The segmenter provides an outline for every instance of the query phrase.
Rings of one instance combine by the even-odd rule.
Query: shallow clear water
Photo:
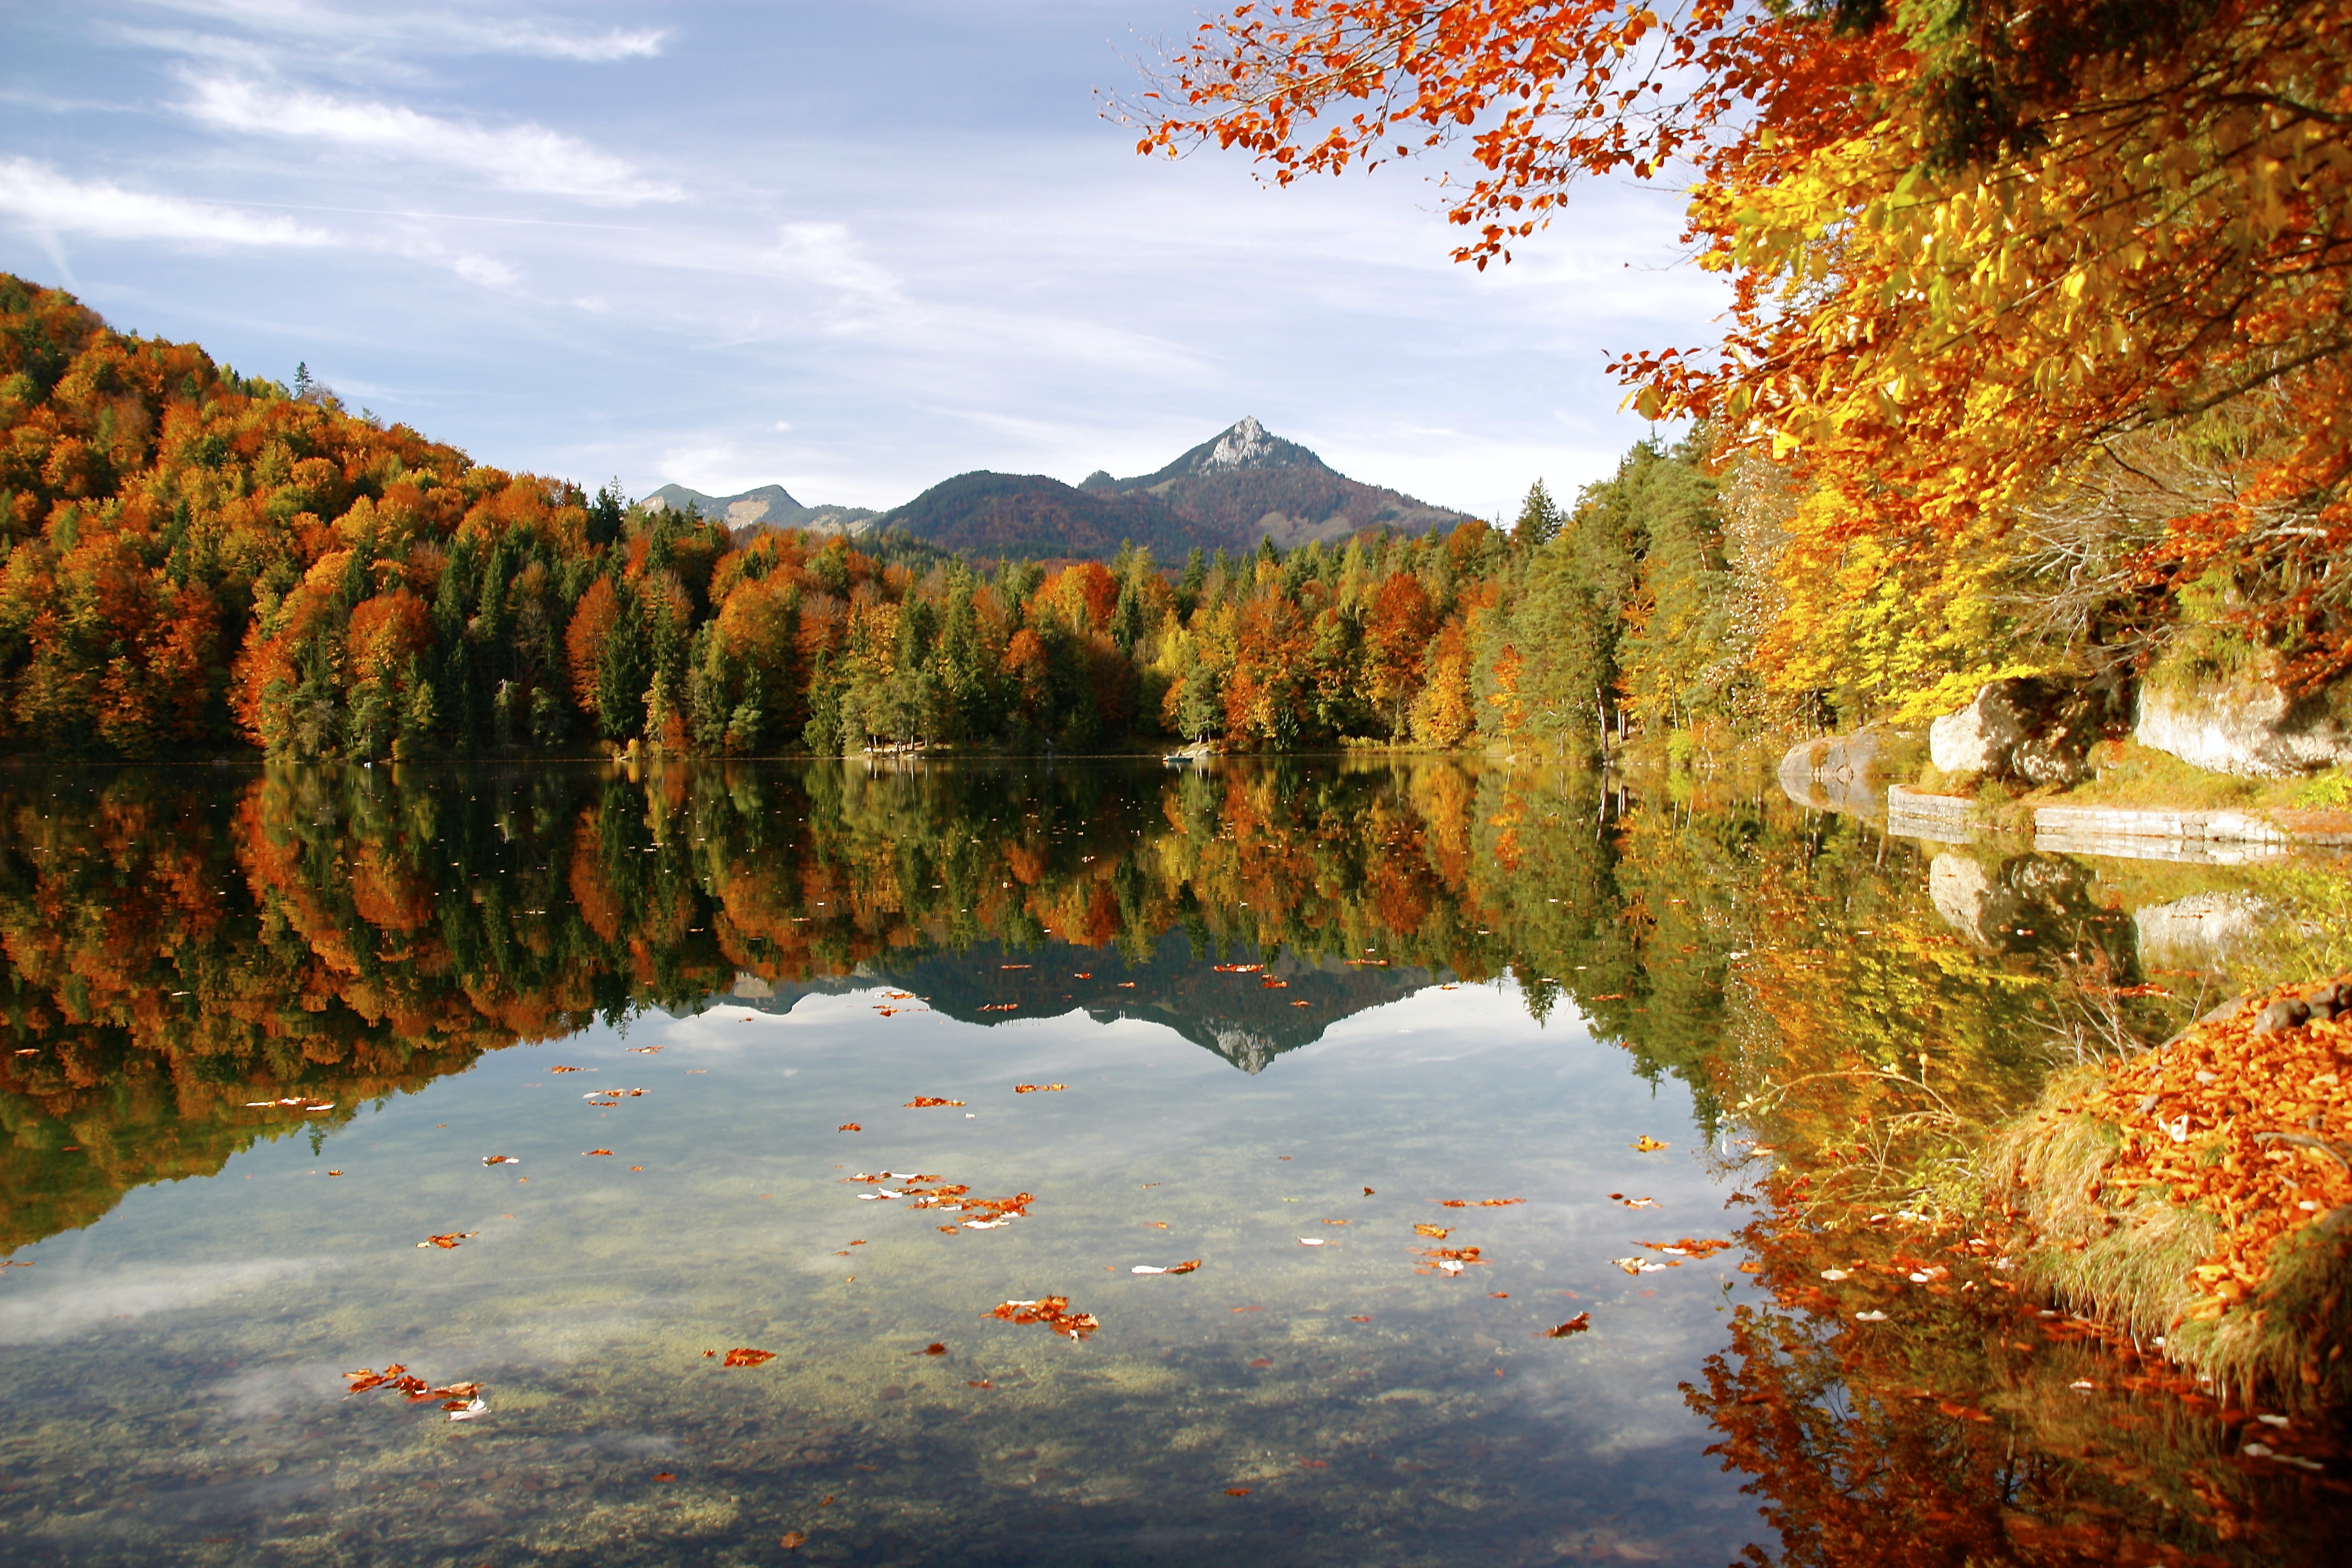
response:
[[[2143,1375],[1893,1212],[1935,1197],[1874,1189],[1845,1148],[1885,1110],[1889,1062],[1990,1121],[2032,1100],[2087,997],[2162,1031],[2238,962],[2184,942],[2151,911],[2253,896],[2340,931],[2341,868],[2150,869],[1993,847],[1914,847],[1758,797],[1670,781],[1654,806],[1584,778],[1326,760],[1179,772],[1127,765],[67,773],[0,781],[0,1562],[33,1563],[1728,1563],[1751,1546],[1784,1562],[2297,1560],[2341,1512],[2327,1478],[2242,1458],[2221,1401]],[[347,1377],[398,1364],[433,1388],[480,1384],[469,1418]],[[919,1195],[945,1184],[1026,1211],[984,1229]],[[1078,1339],[991,1310],[1052,1297],[1100,1324]],[[1852,1188],[1852,1213],[1816,1203],[1748,1138]]]

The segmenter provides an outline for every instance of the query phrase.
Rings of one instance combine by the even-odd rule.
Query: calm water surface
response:
[[[2031,1094],[2057,970],[2095,962],[2129,981],[2149,967],[2115,872],[1981,860],[1985,886],[2049,913],[2036,935],[1995,941],[1931,899],[1926,850],[1738,797],[1641,803],[1579,781],[1312,763],[1187,773],[1121,767],[798,768],[19,775],[0,791],[9,1043],[0,1301],[0,1558],[57,1563],[1720,1563],[1768,1552],[1828,1472],[1867,1492],[1851,1455],[1776,1451],[1738,1425],[1740,1409],[1813,1399],[1859,1430],[1857,1393],[1750,1393],[1769,1365],[1858,1344],[1852,1310],[1792,1296],[1754,1140],[1787,1131],[1724,1113],[1826,1030],[1948,1052],[1990,1094]],[[2046,1529],[2120,1516],[2230,1561],[2268,1561],[2269,1476],[2240,1484],[2234,1538],[2164,1500],[2199,1487],[2181,1458],[2161,1485],[2055,1470],[1980,1500],[1991,1519],[2042,1508]],[[2049,1433],[2036,1390],[1949,1428],[1963,1445]],[[478,1411],[346,1384],[396,1363],[434,1386],[478,1383]],[[1052,1297],[1101,1325],[1082,1339],[990,1311]],[[984,1228],[920,1195],[945,1184],[1026,1211]],[[2168,957],[2181,992],[2226,979],[2226,952]],[[1922,1345],[1952,1338],[1952,1320],[1921,1316]]]

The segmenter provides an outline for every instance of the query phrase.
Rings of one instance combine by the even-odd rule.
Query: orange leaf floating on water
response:
[[[1374,1189],[1367,1186],[1362,1189],[1362,1195],[1368,1197],[1375,1194]]]
[[[1723,1239],[1704,1239],[1685,1237],[1672,1242],[1642,1242],[1636,1244],[1644,1248],[1696,1258],[1702,1258],[1734,1247],[1734,1242]]]
[[[776,1353],[752,1348],[733,1348],[727,1352],[722,1364],[728,1368],[747,1367],[756,1367],[774,1359]]]
[[[1203,1259],[1196,1258],[1168,1267],[1146,1266],[1134,1266],[1129,1269],[1132,1275],[1183,1275],[1196,1270],[1202,1265]]]
[[[950,1353],[947,1346],[941,1342],[934,1342],[928,1345],[919,1353],[933,1357],[944,1356]]]
[[[1442,1273],[1450,1277],[1460,1274],[1466,1266],[1483,1266],[1487,1262],[1481,1255],[1481,1248],[1474,1246],[1461,1248],[1416,1249],[1417,1255],[1433,1260],[1431,1266],[1416,1268],[1416,1272],[1423,1274]]]
[[[1671,1146],[1666,1142],[1655,1140],[1645,1134],[1628,1146],[1639,1152],[1648,1152],[1665,1149]]]
[[[643,1054],[649,1055],[657,1053],[667,1047],[659,1045],[628,1047],[632,1054]]]
[[[1508,1292],[1504,1292],[1496,1291],[1488,1293],[1491,1299],[1505,1300],[1508,1299]]]
[[[432,1236],[416,1245],[418,1248],[432,1247],[443,1249],[453,1249],[458,1247],[462,1240],[471,1238],[479,1233],[450,1233]]]
[[[1224,1489],[1224,1495],[1231,1497],[1244,1497],[1250,1494],[1251,1489],[1235,1487]]]
[[[1620,1193],[1612,1193],[1608,1195],[1612,1201],[1616,1201],[1630,1208],[1654,1208],[1659,1206],[1657,1200],[1648,1196],[1630,1198]]]
[[[1373,1320],[1368,1315],[1350,1315],[1349,1321],[1359,1322],[1369,1322]]]
[[[962,1100],[924,1096],[919,1096],[905,1104],[904,1108],[961,1107],[965,1104]]]
[[[843,1132],[856,1132],[863,1131],[862,1125],[853,1122],[841,1125],[836,1131]]]
[[[673,1481],[676,1478],[672,1472],[663,1471],[655,1473],[652,1479],[659,1484]]]
[[[1102,1325],[1093,1313],[1070,1312],[1067,1297],[1049,1296],[1034,1300],[1007,1301],[992,1310],[988,1315],[1019,1324],[1038,1323],[1045,1325],[1055,1332],[1076,1340],[1087,1339]]]
[[[1294,1000],[1289,1005],[1295,1007],[1305,1007],[1311,1006],[1312,1004],[1304,1000]]]
[[[440,1387],[430,1386],[425,1380],[408,1373],[404,1363],[393,1363],[380,1373],[366,1369],[341,1373],[347,1380],[347,1394],[356,1394],[388,1386],[404,1394],[411,1405],[437,1399],[452,1421],[471,1419],[487,1413],[489,1406],[480,1396],[482,1385],[475,1382],[461,1382]]]
[[[1269,978],[1261,981],[1262,988],[1286,988],[1288,984],[1286,980]]]
[[[1080,980],[1089,980],[1094,977],[1090,972],[1078,972],[1074,973],[1074,978]]]
[[[482,1163],[487,1167],[520,1163],[519,1158],[498,1154],[482,1157]]]
[[[1345,961],[1350,966],[1388,966],[1390,961],[1385,959],[1365,958],[1357,958]]]
[[[977,1010],[983,1011],[1005,1011],[1017,1010],[1020,1005],[1017,1001],[1000,1004],[981,1005]]]
[[[1261,972],[1264,967],[1262,963],[1231,963],[1213,965],[1213,972],[1223,973],[1249,973]]]
[[[1300,1458],[1299,1463],[1302,1468],[1328,1468],[1328,1462],[1324,1460],[1309,1458]]]
[[[1442,1200],[1439,1205],[1451,1208],[1483,1207],[1499,1207],[1523,1204],[1527,1201],[1522,1196],[1501,1199],[1472,1200]]]
[[[1423,1224],[1416,1224],[1413,1228],[1416,1235],[1443,1240],[1451,1235],[1451,1228]]]
[[[1590,1325],[1590,1311],[1582,1311],[1565,1322],[1546,1331],[1545,1337],[1556,1339],[1566,1338],[1586,1331]]]
[[[555,1066],[549,1069],[551,1073],[557,1074],[572,1073],[586,1070],[577,1067],[566,1066]]]
[[[993,1385],[992,1381],[985,1379],[967,1380],[967,1386],[981,1389],[992,1389]]]
[[[331,1177],[340,1177],[345,1173],[340,1169],[330,1169],[326,1173]]]
[[[786,1550],[796,1550],[805,1543],[806,1538],[803,1532],[794,1531],[787,1531],[780,1540],[780,1545]]]
[[[614,1152],[604,1147],[583,1152],[583,1157],[611,1156]]]
[[[1014,1085],[1013,1091],[1017,1094],[1025,1094],[1038,1092],[1064,1091],[1068,1086],[1059,1083],[1050,1083],[1043,1085],[1023,1083]]]
[[[1253,1369],[1269,1369],[1274,1364],[1270,1359],[1262,1357],[1255,1359],[1248,1363],[1248,1366]]]
[[[1032,965],[1027,963],[1003,963],[999,965],[1001,970],[1012,971],[1031,969]]]

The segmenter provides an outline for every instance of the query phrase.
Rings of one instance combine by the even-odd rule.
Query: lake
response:
[[[1987,1108],[2021,1108],[2094,1024],[2158,1031],[2271,955],[2259,931],[2186,911],[2325,906],[2342,879],[2334,865],[2158,866],[1894,839],[1732,783],[1311,757],[1179,768],[1107,762],[15,772],[0,776],[0,937],[6,963],[0,1149],[0,1558],[30,1563],[1339,1563],[1813,1561],[2290,1560],[2344,1524],[2329,1482],[2237,1457],[2227,1402],[2006,1287],[2000,1239],[1937,1229],[1933,1144],[1891,1144],[1878,1172],[1814,1173],[1797,1151],[1885,1108],[1889,1081]]]

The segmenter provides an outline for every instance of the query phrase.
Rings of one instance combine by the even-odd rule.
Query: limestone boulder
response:
[[[2074,682],[2042,678],[2013,678],[1986,684],[1966,709],[1933,721],[1929,733],[1931,759],[1945,773],[2018,780],[2031,785],[2070,784],[2091,775],[2090,749],[2111,732],[2120,732],[2127,708],[2115,681]]]
[[[2142,744],[2210,771],[2247,777],[2291,777],[2352,762],[2351,692],[2339,689],[2294,699],[2266,680],[2240,680],[2228,683],[2166,683],[2141,690],[2134,737]]]

